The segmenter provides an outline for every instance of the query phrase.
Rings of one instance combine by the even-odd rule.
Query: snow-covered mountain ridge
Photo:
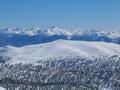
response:
[[[14,34],[25,35],[34,36],[42,33],[43,35],[43,33],[49,35],[65,35],[69,36],[72,35],[70,36],[75,35],[89,34],[89,35],[94,33],[95,35],[95,33],[100,36],[101,35],[107,35],[112,38],[112,37],[116,38],[114,37],[120,37],[120,32],[118,31],[104,31],[90,30],[88,31],[84,30],[86,31],[82,30],[78,29],[79,30],[75,29],[77,30],[69,30],[62,28],[56,27],[52,26],[54,27],[50,27],[46,29],[42,29],[38,27],[34,27],[26,29],[20,28],[12,28],[14,29],[8,28],[4,29],[0,29],[0,33],[9,33]]]
[[[101,42],[77,41],[67,40],[66,40],[57,40],[52,42],[39,44],[32,45],[28,45],[21,47],[16,47],[8,45],[9,46],[0,47],[0,85],[7,89],[9,83],[9,89],[10,88],[20,88],[18,89],[13,89],[16,90],[23,90],[24,87],[29,89],[30,87],[34,90],[44,84],[50,85],[54,84],[56,84],[52,86],[47,88],[52,88],[60,90],[63,88],[66,90],[65,88],[69,88],[71,84],[72,85],[72,87],[74,84],[77,89],[75,90],[79,90],[82,86],[88,89],[85,90],[103,90],[100,88],[109,88],[112,90],[119,90],[120,88],[120,44]],[[58,84],[59,88],[55,85]],[[28,85],[33,85],[32,87]],[[65,87],[64,85],[69,85]],[[77,86],[75,85],[79,85],[79,87]],[[71,89],[69,90],[73,90],[75,89]],[[33,86],[35,85],[36,87]]]
[[[22,46],[32,44],[46,43],[49,42],[60,39],[71,40],[77,40],[81,41],[79,40],[88,41],[99,41],[112,42],[120,44],[120,32],[116,31],[112,32],[113,31],[97,31],[93,30],[89,31],[79,30],[69,30],[63,29],[56,27],[52,27],[47,29],[34,28],[24,29],[20,28],[12,29],[8,28],[4,29],[0,29],[0,46],[10,45],[17,46]]]
[[[0,47],[0,57],[3,59],[9,59],[8,62],[12,64],[21,63],[32,63],[34,64],[40,61],[45,60],[56,59],[69,57],[70,58],[79,56],[82,57],[86,57],[91,58],[96,57],[107,56],[120,55],[120,45],[112,43],[99,42],[95,42],[79,41],[63,40],[59,40],[52,42],[48,43],[32,45],[28,45],[21,47],[8,46]],[[8,60],[4,60],[6,61]]]

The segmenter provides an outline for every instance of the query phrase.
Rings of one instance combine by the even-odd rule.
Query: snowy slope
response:
[[[7,90],[5,89],[1,87],[0,86],[0,90]]]
[[[10,46],[0,47],[0,56],[2,59],[7,61],[12,64],[19,63],[37,63],[38,61],[45,60],[62,58],[69,57],[69,58],[79,56],[83,57],[87,57],[91,58],[94,57],[109,56],[116,55],[120,55],[120,45],[112,43],[98,42],[94,42],[80,41],[76,41],[62,40],[58,40],[53,42],[48,43],[32,45],[28,45],[21,47],[16,47]]]

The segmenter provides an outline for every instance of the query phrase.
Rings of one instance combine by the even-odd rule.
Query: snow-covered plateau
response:
[[[57,40],[55,41],[46,43],[30,45],[26,45],[21,47],[17,47],[9,45],[1,47],[0,48],[0,85],[11,90],[31,90],[43,90],[104,90],[104,88],[108,90],[119,90],[120,88],[120,46],[119,44],[104,42],[77,41],[69,40]]]
[[[112,43],[100,42],[94,42],[80,41],[62,40],[58,40],[48,43],[38,44],[32,45],[28,45],[21,47],[16,47],[8,45],[9,46],[0,47],[0,53],[1,63],[3,59],[3,62],[6,61],[6,63],[12,64],[21,63],[25,63],[29,64],[30,63],[34,64],[38,64],[39,61],[51,60],[56,59],[73,58],[79,56],[79,57],[94,58],[107,56],[107,57],[115,55],[120,55],[120,45]]]

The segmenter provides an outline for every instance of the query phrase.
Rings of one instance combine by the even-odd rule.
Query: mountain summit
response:
[[[115,44],[111,43],[99,42],[94,42],[80,41],[76,41],[62,40],[59,40],[49,43],[33,45],[28,45],[21,47],[17,48],[19,47],[8,46],[2,47],[0,49],[0,57],[5,61],[9,62],[10,64],[21,63],[36,63],[40,61],[47,60],[57,59],[69,57],[69,58],[73,58],[78,56],[81,57],[87,57],[93,59],[91,58],[102,57],[106,56],[109,57],[115,55],[120,55],[120,45]]]

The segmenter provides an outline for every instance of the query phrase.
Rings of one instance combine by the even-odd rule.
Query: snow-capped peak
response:
[[[38,27],[34,27],[26,29],[18,28],[13,29],[9,28],[3,29],[0,30],[1,33],[6,33],[19,34],[25,34],[31,36],[37,35],[43,33],[49,35],[72,35],[72,33],[68,30],[62,29],[58,27],[53,26],[51,27],[50,27],[46,29],[42,29]]]
[[[49,35],[68,35],[68,36],[73,34],[69,31],[64,29],[62,29],[58,27],[53,27],[55,26],[48,28],[47,33]]]
[[[25,34],[31,36],[37,35],[43,33],[49,35],[66,35],[70,36],[75,35],[85,35],[83,34],[87,35],[90,34],[88,35],[95,34],[96,34],[100,36],[104,36],[104,35],[108,36],[112,38],[113,37],[120,37],[120,32],[114,31],[115,32],[110,31],[112,32],[104,31],[98,31],[94,30],[94,29],[89,31],[81,30],[82,29],[78,30],[80,29],[76,30],[73,30],[69,31],[71,30],[66,30],[66,29],[53,26],[51,27],[50,27],[46,29],[42,29],[38,27],[34,27],[26,29],[18,28],[13,29],[11,28],[1,29],[0,32],[2,33],[6,33],[21,34]]]
[[[33,28],[26,29],[21,33],[31,36],[37,35],[38,33],[41,29],[37,27],[31,27]]]

